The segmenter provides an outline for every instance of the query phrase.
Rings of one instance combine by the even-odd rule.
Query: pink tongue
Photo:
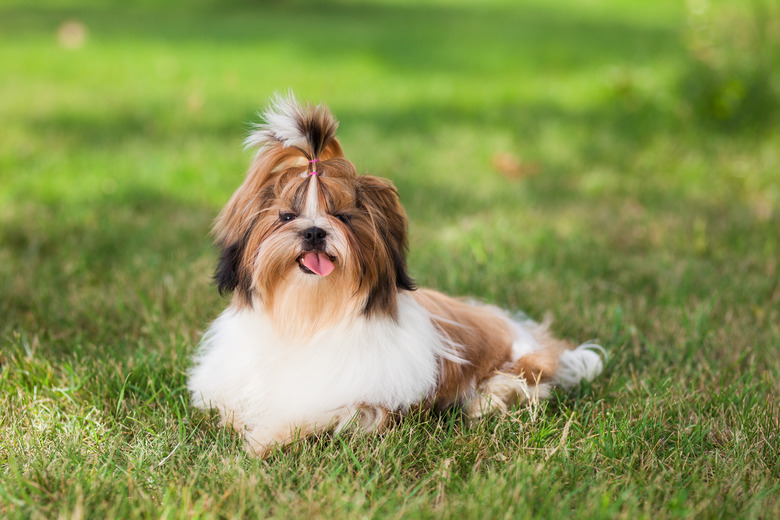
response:
[[[324,253],[320,253],[313,251],[311,251],[304,254],[303,259],[303,265],[310,270],[320,276],[328,276],[334,269],[334,265],[330,259]]]

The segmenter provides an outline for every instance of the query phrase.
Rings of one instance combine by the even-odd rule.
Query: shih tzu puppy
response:
[[[291,96],[275,98],[246,142],[258,150],[244,180],[215,221],[214,232],[222,254],[214,277],[221,293],[233,292],[230,305],[205,332],[187,384],[196,407],[218,409],[223,420],[245,436],[248,452],[261,456],[296,439],[349,427],[365,431],[380,430],[412,409],[460,407],[471,419],[548,397],[554,385],[569,389],[602,372],[601,347],[586,344],[578,347],[550,335],[547,325],[514,318],[496,307],[453,298],[430,289],[418,289],[406,269],[407,221],[394,186],[381,178],[358,174],[334,135],[339,124],[324,106],[301,105]]]

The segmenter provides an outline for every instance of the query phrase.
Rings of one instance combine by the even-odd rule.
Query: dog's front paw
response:
[[[263,459],[267,458],[275,448],[279,447],[279,443],[267,436],[259,434],[257,431],[244,431],[245,445],[245,451],[249,456],[256,457]]]
[[[365,405],[361,405],[356,408],[349,407],[344,409],[336,426],[335,432],[340,433],[345,430],[354,429],[364,432],[369,432],[378,431],[387,426],[390,422],[392,414],[385,408],[380,406]]]

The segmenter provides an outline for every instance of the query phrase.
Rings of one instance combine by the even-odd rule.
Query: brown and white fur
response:
[[[211,324],[202,341],[187,383],[196,407],[218,409],[223,420],[245,436],[249,452],[262,456],[294,439],[350,426],[367,431],[378,430],[414,408],[459,406],[472,418],[548,397],[554,384],[568,389],[597,376],[603,368],[597,345],[574,346],[551,336],[546,325],[511,317],[499,308],[452,298],[433,290],[417,289],[406,267],[407,221],[395,188],[385,180],[357,173],[335,137],[338,124],[326,107],[298,104],[292,95],[276,98],[246,142],[259,149],[242,184],[219,215],[215,225],[216,242],[223,251],[215,276],[220,292],[233,292],[231,305]]]

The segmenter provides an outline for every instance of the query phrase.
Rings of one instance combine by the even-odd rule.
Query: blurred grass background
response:
[[[777,270],[780,191],[780,7],[776,0],[678,2],[449,0],[128,2],[0,1],[0,465],[0,514],[11,516],[148,516],[527,517],[771,517],[780,512],[777,396],[780,385],[780,283]],[[244,459],[237,441],[187,405],[184,374],[200,333],[225,305],[209,282],[216,256],[207,234],[211,221],[242,179],[249,157],[241,141],[271,93],[289,89],[305,100],[327,103],[341,121],[341,143],[358,168],[394,180],[410,217],[412,273],[420,284],[482,299],[538,317],[552,310],[557,333],[580,340],[598,338],[613,354],[606,375],[576,396],[563,397],[538,413],[524,411],[469,432],[448,419],[420,417],[382,438],[304,444],[268,463]]]

